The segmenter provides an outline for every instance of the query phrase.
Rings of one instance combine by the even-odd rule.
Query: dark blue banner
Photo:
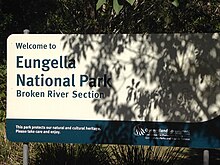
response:
[[[69,120],[59,120],[37,119],[7,119],[7,136],[9,140],[16,142],[41,142],[64,143],[78,143],[101,144],[120,144],[141,145],[164,146],[176,146],[198,148],[220,148],[220,116],[214,119],[206,122],[196,123],[165,122],[149,122],[127,121],[115,121]]]

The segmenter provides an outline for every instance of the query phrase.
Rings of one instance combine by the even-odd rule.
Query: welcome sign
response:
[[[7,136],[11,141],[22,142],[47,142],[70,143],[90,143],[113,144],[156,145],[213,148],[218,148],[220,144],[220,133],[216,130],[220,129],[220,90],[219,86],[220,82],[220,36],[216,33],[211,34],[148,34],[144,35],[110,34],[92,34],[88,35],[70,34],[66,35],[56,34],[14,34],[8,37],[7,44]]]

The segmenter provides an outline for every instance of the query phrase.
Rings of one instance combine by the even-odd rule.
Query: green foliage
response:
[[[3,165],[18,165],[22,164],[23,158],[22,143],[18,143],[10,142],[6,139],[5,130],[5,123],[0,123],[0,164]],[[34,156],[35,158],[35,153],[33,147],[34,149],[34,144],[29,144],[29,160],[30,164],[33,164]]]
[[[4,165],[9,164],[17,165],[22,164],[22,144],[20,143],[12,143],[5,140],[0,139],[0,164]]]
[[[98,165],[109,165],[111,161],[111,158],[108,152],[107,147],[104,147],[100,145],[84,145],[64,144],[39,144],[37,148],[37,155],[35,164],[39,164],[46,165],[48,164],[53,165],[64,165],[62,164],[68,165],[72,164],[76,165],[80,164],[81,165],[93,164]]]
[[[113,156],[115,157],[117,164],[132,165],[137,165],[135,164],[142,165],[159,165],[164,164],[162,165],[180,164],[182,158],[183,159],[184,157],[184,153],[183,155],[184,150],[183,148],[179,148],[171,147],[167,148],[163,147],[154,147],[134,146],[123,146],[117,145],[119,146],[113,146]]]
[[[96,165],[137,165],[135,164],[142,165],[179,164],[186,158],[186,154],[183,152],[187,150],[183,148],[165,147],[153,147],[135,146],[113,145],[109,146],[105,145],[99,145],[91,144],[93,145],[79,144],[63,144],[41,143],[34,144],[29,144],[29,160],[30,164],[41,165],[79,165],[89,165],[87,164]],[[15,165],[18,164],[22,164],[22,143],[14,143],[7,141],[0,131],[0,164],[11,164]]]
[[[118,0],[113,0],[113,9],[115,10],[116,14],[120,14],[119,13],[123,6],[118,3]]]
[[[6,107],[6,93],[7,77],[6,66],[7,65],[3,64],[1,65],[0,66],[0,122],[5,121]]]
[[[105,2],[106,4],[106,0],[98,0],[98,2],[96,3],[96,7],[97,11]]]
[[[36,159],[35,164],[41,164],[61,165],[65,164],[67,165],[71,164],[78,165],[78,164],[83,165],[91,164],[100,165],[137,165],[135,164],[142,165],[158,165],[162,164],[164,165],[169,164],[173,164],[178,163],[179,165],[181,161],[185,157],[183,153],[185,149],[184,148],[164,147],[153,147],[133,146],[113,145],[109,146],[97,145],[85,145],[63,144],[38,144],[36,150]]]
[[[135,1],[136,0],[128,0],[126,1],[130,3],[130,5],[133,5]]]
[[[113,8],[116,13],[116,14],[120,14],[119,13],[123,7],[123,5],[120,5],[118,0],[113,0]],[[103,5],[106,3],[106,0],[98,0],[98,2],[96,4],[96,8],[97,10]],[[179,5],[179,0],[175,0],[170,3],[176,7],[180,6]],[[133,5],[135,1],[136,0],[125,0],[131,5]]]
[[[171,3],[176,7],[180,6],[179,5],[179,0],[175,0]]]
[[[0,62],[4,59],[6,59],[6,41],[8,36],[13,33],[22,33],[24,29],[28,28],[33,33],[113,33],[166,33],[181,32],[185,33],[206,32],[216,32],[220,31],[219,21],[220,15],[219,8],[220,2],[217,0],[210,1],[192,0],[157,0],[118,0],[114,3],[118,8],[116,16],[113,6],[113,0],[92,0],[88,1],[78,0],[48,0],[46,4],[44,0],[37,0],[37,4],[35,0],[29,0],[26,4],[21,0],[10,0],[4,1],[0,0]],[[123,5],[123,8],[119,11],[121,5]]]
[[[119,13],[123,7],[123,5],[120,5],[118,0],[113,0],[113,8],[116,13],[116,14],[120,14]],[[106,0],[98,0],[98,2],[96,4],[96,8],[97,10],[103,5],[106,3]],[[136,0],[125,0],[131,5],[133,5],[135,1]]]
[[[216,1],[209,2],[209,3],[202,1],[197,0],[189,1],[172,0],[164,1],[142,0],[144,1],[137,1],[131,5],[124,1],[120,1],[119,5],[123,5],[123,7],[117,15],[112,14],[112,10],[115,8],[111,5],[111,1],[106,1],[105,6],[97,11],[97,21],[104,19],[105,16],[107,23],[107,19],[109,24],[106,23],[105,30],[111,26],[111,32],[128,33],[164,33],[183,32],[187,33],[192,32],[214,32],[217,30],[219,31],[217,26],[219,22],[220,14],[219,10],[218,10],[220,3]],[[103,27],[99,24],[99,28]],[[102,22],[105,24],[105,21]]]

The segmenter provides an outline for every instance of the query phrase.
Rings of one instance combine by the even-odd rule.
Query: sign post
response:
[[[23,165],[28,165],[29,151],[28,143],[23,143]]]
[[[219,77],[220,35],[216,33],[211,34],[147,34],[143,35],[137,34],[133,35],[125,34],[45,34],[14,34],[8,37],[7,44],[7,114],[6,118],[7,130],[7,138],[12,141],[19,142],[82,143],[99,144],[117,144],[171,146],[198,148],[220,148],[220,132],[215,130],[220,130],[220,93],[219,86],[220,82]]]
[[[28,143],[23,143],[23,165],[28,165],[29,153],[29,148]],[[25,34],[29,34],[30,31],[28,29],[24,29],[23,32]]]
[[[209,150],[204,150],[203,155],[203,165],[209,165]]]

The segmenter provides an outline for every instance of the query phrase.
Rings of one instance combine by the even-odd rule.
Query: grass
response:
[[[44,144],[38,144],[36,150],[37,152],[35,164],[39,164],[48,165],[46,164],[55,165],[64,165],[62,164],[69,165],[79,165],[77,164],[84,165],[89,165],[87,164],[94,165],[110,165],[111,159],[110,155],[109,155],[107,147],[106,147],[99,145],[89,145],[83,144],[85,145],[69,144],[53,144],[48,143]]]
[[[21,165],[23,162],[23,143],[17,143],[11,142],[6,139],[5,129],[5,125],[2,121],[0,124],[0,165]],[[34,150],[36,144],[30,144],[29,147],[29,160],[30,164],[34,164],[33,163],[35,159],[35,153],[36,155],[35,148]]]
[[[184,154],[185,148],[175,147],[163,147],[157,146],[153,147],[145,146],[134,146],[128,145],[124,146],[120,145],[117,145],[112,147],[113,155],[115,159],[115,164],[121,164],[132,165],[136,164],[143,165],[156,165],[161,164],[165,165],[176,164],[180,164],[182,160],[187,156]]]
[[[17,164],[21,164],[22,162],[22,145],[19,143],[12,143],[7,140],[5,134],[5,127],[4,123],[0,123],[0,164],[4,165],[5,164],[12,164],[16,165]]]

